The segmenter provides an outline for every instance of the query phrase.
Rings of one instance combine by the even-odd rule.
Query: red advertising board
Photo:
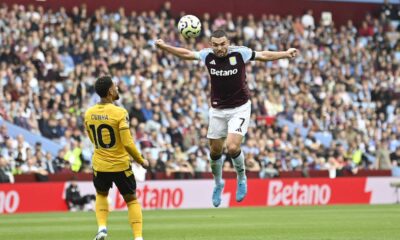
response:
[[[249,180],[248,195],[243,202],[238,203],[231,197],[229,206],[282,206],[305,205],[349,204],[366,204],[370,203],[371,193],[366,191],[366,184],[367,178],[344,178],[334,179],[323,178],[319,179],[283,179],[266,181],[258,180]],[[236,183],[233,181],[228,181],[224,192],[236,193]]]
[[[221,208],[244,206],[287,206],[310,205],[355,204],[382,204],[395,203],[399,197],[397,191],[391,186],[400,181],[400,178],[382,177],[370,177],[368,178],[339,178],[335,179],[321,178],[275,179],[271,180],[255,179],[248,180],[248,195],[240,204],[235,201],[236,187],[236,180],[226,180],[225,188],[222,197]],[[213,180],[172,180],[168,181],[147,181],[138,183],[137,196],[142,205],[143,209],[171,209],[194,208],[212,208],[211,198],[214,184]],[[64,192],[69,184],[65,182],[59,183],[0,184],[0,214],[6,214],[24,212],[35,212],[66,211],[67,207],[64,198]],[[115,187],[110,190],[109,198],[110,208],[116,210],[125,210],[127,206]],[[92,182],[78,182],[82,194],[95,194]]]
[[[37,212],[60,211],[66,211],[67,207],[63,198],[63,192],[65,183],[36,183],[14,184],[0,184],[0,214],[4,213],[27,212]]]

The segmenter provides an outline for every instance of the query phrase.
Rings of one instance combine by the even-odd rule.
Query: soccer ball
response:
[[[178,24],[178,28],[181,34],[186,38],[193,38],[198,37],[201,31],[201,23],[199,19],[196,16],[192,15],[185,15],[179,20]]]

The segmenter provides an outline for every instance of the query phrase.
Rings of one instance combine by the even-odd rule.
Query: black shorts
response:
[[[103,172],[93,171],[93,181],[96,191],[103,192],[107,192],[111,189],[113,181],[117,187],[119,191],[122,195],[131,194],[135,194],[136,188],[136,183],[135,178],[133,172],[131,168],[127,169],[127,170],[119,172]]]

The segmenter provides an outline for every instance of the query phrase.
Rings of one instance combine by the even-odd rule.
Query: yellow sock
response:
[[[130,224],[131,224],[134,237],[135,238],[142,237],[142,212],[141,207],[138,201],[136,200],[130,201],[132,202],[127,203],[128,209],[128,215]]]
[[[107,221],[109,210],[109,206],[107,198],[107,196],[96,194],[96,203],[95,205],[96,217],[99,228],[102,227],[104,227],[104,229],[107,225]]]

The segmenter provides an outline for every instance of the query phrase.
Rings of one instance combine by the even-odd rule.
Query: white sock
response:
[[[241,152],[236,158],[232,158],[232,161],[237,174],[238,180],[246,180],[246,174],[244,160],[244,155],[242,151]]]
[[[211,168],[214,178],[215,182],[217,185],[222,183],[222,167],[223,163],[221,157],[217,160],[212,160],[211,158]]]
[[[143,238],[141,237],[136,237],[135,240],[143,240]]]
[[[103,231],[101,230],[106,230],[107,232],[107,230],[106,226],[99,226],[98,228],[98,232]]]

